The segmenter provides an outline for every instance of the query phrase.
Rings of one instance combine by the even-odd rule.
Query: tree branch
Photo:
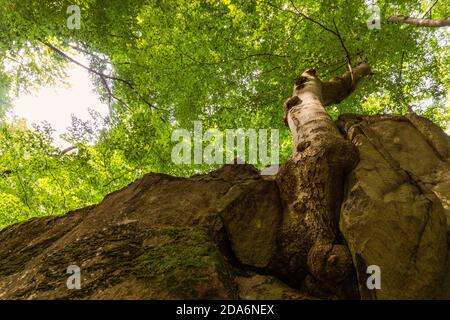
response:
[[[100,72],[84,65],[71,57],[64,52],[47,42],[40,39],[37,40],[52,50],[71,62],[96,75],[102,78],[106,78],[124,83],[132,89],[134,89],[133,85],[128,81],[120,78],[107,75]]]
[[[11,170],[4,170],[2,173],[3,176],[7,176],[13,173],[12,172]]]
[[[339,103],[350,95],[355,89],[358,84],[363,78],[371,73],[371,69],[369,65],[365,63],[362,63],[353,68],[353,81],[352,78],[352,73],[349,71],[345,72],[340,78],[335,78],[331,80],[322,83],[322,95],[323,105],[326,106]]]
[[[338,29],[334,19],[333,18],[333,23],[335,30],[333,30],[329,28],[315,19],[313,19],[302,12],[297,8],[292,0],[290,0],[290,2],[295,11],[279,9],[278,7],[274,6],[269,3],[269,5],[278,9],[278,10],[285,11],[295,14],[319,26],[323,29],[337,37],[346,55],[346,61],[348,69],[349,70],[352,82],[352,86],[353,86],[357,85],[354,83],[353,71],[351,59],[351,56],[348,50],[345,45],[343,38],[340,33]]]
[[[116,77],[110,76],[86,66],[74,59],[61,50],[57,48],[51,44],[41,39],[37,40],[69,61],[98,76],[102,82],[107,92],[109,99],[109,106],[111,102],[111,98],[115,99],[121,103],[126,107],[130,109],[127,103],[126,103],[121,99],[114,95],[111,89],[108,84],[107,79],[118,81],[126,84],[129,88],[134,90],[134,87],[130,81],[126,80]],[[150,108],[159,110],[168,111],[157,107],[151,104],[145,99],[142,96],[140,97]],[[71,45],[69,46],[75,49],[81,49]],[[88,53],[84,50],[83,51],[84,53]],[[164,120],[163,118],[160,119]]]
[[[290,2],[292,6],[295,10],[295,12],[288,10],[286,11],[294,13],[315,24],[316,24],[325,30],[335,35],[336,36],[338,36],[338,34],[333,30],[327,27],[321,23],[316,20],[313,19],[301,12],[295,5],[292,0],[290,0]],[[287,10],[282,10],[285,11]]]
[[[350,73],[352,84],[353,87],[354,85],[354,78],[352,65],[351,58],[350,54],[346,47],[343,39],[341,35],[335,22],[334,18],[333,17],[333,22],[336,32],[336,34],[344,51],[345,51],[347,64],[348,70]]]
[[[63,155],[73,150],[77,149],[77,147],[75,146],[71,146],[69,147],[68,147],[62,150],[61,153]]]
[[[405,104],[406,105],[407,105],[405,100],[403,87],[402,83],[403,69],[403,65],[405,53],[405,50],[402,50],[402,53],[400,63],[398,81],[398,85],[397,85],[400,98],[399,100]]]
[[[100,57],[94,53],[87,50],[76,45],[73,45],[69,43],[65,43],[63,44],[77,51],[86,55],[88,55],[106,64],[112,65],[112,63],[107,59]]]
[[[423,15],[422,18],[426,18],[425,17],[429,12],[431,12],[431,11],[435,5],[436,5],[439,0],[436,0],[428,9]],[[430,17],[431,19],[431,14]]]
[[[400,16],[393,16],[387,17],[387,21],[393,23],[403,23],[421,27],[434,27],[432,28],[450,26],[450,17],[448,17],[441,19],[430,19],[416,18],[399,15]]]

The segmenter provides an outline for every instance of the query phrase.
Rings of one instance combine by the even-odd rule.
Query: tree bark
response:
[[[335,288],[342,288],[341,283],[349,283],[348,278],[355,275],[350,254],[346,246],[342,244],[338,228],[340,207],[343,195],[343,185],[345,176],[356,164],[359,158],[357,148],[351,143],[343,138],[335,124],[325,110],[324,106],[338,103],[350,95],[360,80],[370,73],[370,66],[364,63],[354,68],[352,72],[347,72],[341,77],[323,83],[316,75],[315,70],[311,69],[304,72],[295,82],[292,97],[287,100],[284,107],[286,124],[291,128],[294,150],[292,156],[281,168],[277,178],[283,204],[283,220],[279,237],[280,261],[289,261],[285,274],[280,276],[296,286],[303,282],[306,286],[325,288],[342,297],[350,297],[352,292],[336,292]]]
[[[387,17],[387,21],[389,22],[396,23],[404,23],[417,26],[424,27],[443,27],[450,26],[450,17],[448,17],[441,19],[428,19],[416,18],[399,15],[400,16],[393,16]]]

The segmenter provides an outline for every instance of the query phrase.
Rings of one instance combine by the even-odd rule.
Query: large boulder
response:
[[[238,284],[234,279],[233,265],[248,265],[252,267],[265,267],[274,251],[276,233],[280,217],[277,186],[273,181],[263,179],[253,167],[245,165],[229,165],[207,175],[200,175],[187,179],[158,174],[149,174],[125,188],[109,195],[98,205],[72,212],[64,216],[33,219],[25,223],[12,226],[0,232],[0,299],[172,299],[230,299],[238,297]],[[81,290],[68,290],[66,282],[69,275],[65,272],[71,264],[81,268]]]
[[[394,299],[421,299],[440,298],[445,296],[442,284],[448,275],[447,258],[448,203],[450,196],[450,168],[447,151],[450,141],[449,137],[433,124],[414,115],[408,117],[386,116],[361,117],[348,115],[340,118],[337,125],[358,148],[360,153],[360,162],[348,177],[346,197],[341,209],[340,227],[352,254],[358,277],[361,298]],[[377,265],[381,271],[381,290],[368,290],[366,283],[368,276],[366,268],[371,265]]]

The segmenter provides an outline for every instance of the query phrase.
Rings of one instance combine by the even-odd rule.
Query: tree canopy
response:
[[[290,134],[283,121],[283,102],[291,93],[293,80],[306,69],[316,68],[318,76],[326,80],[342,74],[349,66],[364,62],[371,66],[373,72],[348,99],[326,109],[334,119],[344,113],[376,114],[381,113],[407,113],[409,108],[447,129],[450,118],[449,97],[450,69],[449,28],[427,28],[387,18],[401,16],[414,18],[443,19],[449,16],[449,4],[445,1],[375,1],[382,14],[380,28],[368,28],[374,1],[354,0],[162,0],[112,0],[108,1],[94,0],[0,0],[0,119],[11,107],[11,99],[21,92],[31,91],[44,84],[64,81],[66,64],[75,64],[88,70],[98,93],[112,110],[106,120],[93,110],[92,120],[87,122],[76,118],[64,138],[77,149],[69,152],[60,151],[52,144],[51,127],[45,123],[31,129],[22,121],[11,122],[1,121],[0,129],[0,227],[37,215],[59,214],[100,201],[107,194],[122,187],[149,171],[185,176],[212,169],[209,165],[176,165],[170,160],[172,144],[171,133],[174,128],[192,129],[194,120],[201,120],[204,128],[269,128],[280,129],[281,161],[289,156],[291,149]],[[67,8],[74,5],[80,8],[80,28],[68,28],[68,21],[73,13]],[[72,57],[84,54],[90,63],[84,65]]]

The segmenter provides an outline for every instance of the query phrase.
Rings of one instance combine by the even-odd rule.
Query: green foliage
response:
[[[174,128],[192,129],[194,120],[201,120],[204,128],[256,128],[280,129],[281,162],[290,155],[290,132],[284,127],[281,105],[291,93],[292,80],[305,69],[314,67],[323,79],[339,76],[346,70],[345,52],[335,34],[326,30],[336,25],[355,64],[364,61],[373,67],[373,75],[363,81],[352,97],[328,109],[333,118],[347,112],[370,114],[381,113],[405,113],[408,106],[444,127],[449,125],[450,54],[448,29],[419,28],[411,25],[386,23],[385,17],[393,15],[421,16],[435,1],[376,1],[382,12],[382,29],[368,29],[366,23],[370,15],[366,0],[308,0],[296,1],[274,0],[112,0],[108,1],[92,0],[0,0],[0,120],[9,107],[11,95],[64,79],[64,67],[69,61],[45,43],[49,44],[72,56],[78,50],[86,55],[97,92],[111,105],[112,113],[107,120],[94,113],[90,123],[75,119],[72,128],[64,137],[78,149],[65,155],[52,146],[48,126],[32,130],[19,123],[1,124],[0,157],[0,173],[8,169],[11,173],[0,176],[0,226],[38,215],[58,214],[99,201],[108,193],[122,187],[147,172],[154,171],[185,176],[213,168],[205,165],[177,166],[171,162],[171,133]],[[81,29],[70,30],[66,25],[68,5],[78,5],[81,9]],[[441,18],[450,15],[448,2],[439,0],[426,17]],[[107,74],[107,78],[98,77],[99,73]]]
[[[9,224],[22,221],[32,216],[56,215],[88,205],[99,202],[105,195],[126,185],[130,180],[134,180],[139,175],[126,164],[119,150],[108,150],[79,143],[77,153],[64,154],[59,150],[51,145],[51,132],[48,126],[37,127],[33,130],[26,128],[25,122],[18,122],[11,124],[0,124],[0,148],[1,152],[0,165],[0,228]]]

